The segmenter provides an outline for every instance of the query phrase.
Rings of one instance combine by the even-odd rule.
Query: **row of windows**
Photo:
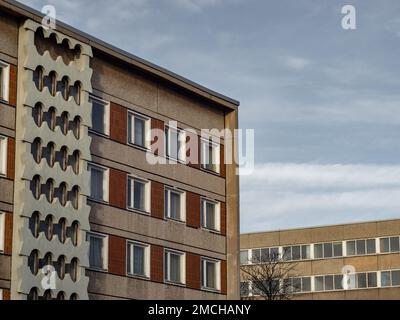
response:
[[[151,266],[150,261],[150,253],[151,247],[149,244],[127,241],[126,248],[127,260],[126,269],[127,275],[149,279]],[[164,281],[168,283],[186,285],[186,253],[174,250],[164,249]],[[87,239],[90,243],[89,262],[91,268],[97,270],[108,270],[108,236],[97,233],[87,233]],[[220,290],[220,262],[211,258],[201,257],[201,284],[203,289]]]
[[[1,212],[0,213],[0,254],[4,252],[5,236],[5,213]]]
[[[244,297],[254,295],[259,295],[266,291],[261,288],[270,288],[275,292],[285,289],[285,292],[292,293],[324,292],[329,291],[348,290],[374,288],[383,288],[400,286],[400,270],[389,270],[385,271],[381,271],[356,273],[349,274],[345,276],[341,274],[337,275],[327,275],[289,278],[282,281],[276,280],[270,284],[259,282],[241,282],[241,296]]]
[[[33,81],[39,91],[43,91],[44,88],[47,88],[50,94],[54,96],[59,92],[64,99],[67,100],[71,97],[73,97],[76,103],[80,106],[81,94],[81,83],[78,81],[72,84],[67,76],[64,76],[61,80],[57,80],[58,75],[55,71],[51,71],[48,75],[44,75],[44,71],[42,67],[38,66],[33,73]]]
[[[150,213],[150,198],[151,192],[150,181],[134,177],[128,177],[127,190],[127,209],[133,210],[145,213]],[[185,222],[186,220],[186,193],[181,190],[165,187],[164,193],[164,212],[165,218]],[[108,203],[109,199],[108,191],[109,185],[109,169],[93,164],[89,164],[88,169],[91,173],[91,199]],[[220,231],[220,203],[213,200],[201,198],[201,217],[202,227],[214,231]]]
[[[396,236],[392,237],[388,237],[354,240],[343,241],[322,243],[306,245],[299,245],[278,247],[266,248],[261,248],[246,250],[241,250],[240,257],[241,264],[258,263],[266,262],[275,257],[282,257],[283,260],[290,261],[295,261],[313,259],[323,259],[347,256],[355,256],[368,255],[380,253],[396,253],[400,252],[400,236]]]
[[[68,298],[65,292],[60,291],[54,299],[53,294],[51,290],[47,290],[45,291],[43,296],[40,297],[38,294],[38,289],[36,288],[32,288],[29,293],[27,297],[27,300],[67,300]],[[73,293],[69,298],[69,300],[78,300],[79,296],[75,293]]]
[[[128,112],[128,131],[127,135],[129,144],[148,150],[150,149],[151,129],[150,118],[133,112]],[[167,126],[165,126],[165,149],[166,157],[173,160],[185,163],[187,158],[186,142],[187,138],[185,131],[183,130]],[[92,130],[98,133],[108,136],[110,133],[110,103],[92,96],[89,101],[92,103]],[[216,173],[220,173],[220,149],[219,145],[210,140],[202,140],[200,150],[200,160],[202,168]]]
[[[9,85],[10,71],[10,65],[2,61],[0,61],[0,101],[8,102],[9,98]]]

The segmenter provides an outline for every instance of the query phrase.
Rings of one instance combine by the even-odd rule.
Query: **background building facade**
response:
[[[294,299],[400,299],[400,248],[399,244],[400,228],[400,220],[391,220],[308,228],[245,234],[241,234],[241,264],[252,264],[252,260],[258,261],[259,257],[266,257],[274,252],[279,253],[283,260],[295,263],[294,275],[289,281],[293,281]],[[243,298],[257,295],[248,282],[241,282],[241,294]],[[344,290],[343,281],[343,274],[347,274],[349,287]]]
[[[0,6],[0,70],[1,74],[0,101],[0,299],[222,299],[239,297],[239,190],[235,164],[224,164],[225,148],[232,140],[213,142],[200,136],[202,129],[236,129],[238,122],[238,102],[202,87],[183,78],[59,23],[56,30],[45,30],[41,25],[41,15],[13,1],[1,1]],[[50,275],[54,275],[54,288],[43,286],[42,269],[51,265]],[[148,152],[169,160],[176,160],[173,164],[150,164],[146,158]],[[181,153],[177,149],[190,141],[197,141],[197,152]],[[151,137],[151,129],[160,129],[162,137]]]

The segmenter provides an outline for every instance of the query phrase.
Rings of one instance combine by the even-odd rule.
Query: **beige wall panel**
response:
[[[15,129],[15,108],[4,104],[1,104],[0,107],[0,126],[10,129]]]
[[[379,290],[377,289],[363,289],[361,290],[351,290],[345,291],[345,299],[348,300],[375,300],[379,299]]]
[[[378,269],[381,270],[396,269],[400,269],[400,254],[383,254],[378,256]]]
[[[322,275],[337,274],[341,273],[341,271],[344,265],[343,259],[341,258],[337,258],[339,259],[316,260],[312,261],[312,271],[314,275]]]
[[[395,287],[397,288],[391,288],[379,289],[379,299],[384,300],[399,300],[400,298],[400,287]]]
[[[375,271],[377,270],[377,263],[378,259],[376,255],[372,256],[365,256],[346,258],[344,260],[344,265],[350,265],[355,267],[356,268],[356,272]]]
[[[138,105],[153,111],[157,111],[157,84],[154,82],[138,74],[119,66],[110,63],[95,56],[92,60],[91,65],[94,72],[92,78],[92,82],[93,88],[119,98]]]
[[[345,296],[344,292],[342,291],[332,291],[334,292],[330,292],[316,293],[312,294],[312,299],[315,300],[343,300]]]
[[[304,230],[298,229],[300,230],[293,230],[281,231],[280,234],[280,245],[284,245],[303,244],[307,244],[311,242],[312,238],[311,234],[308,230]]]
[[[17,59],[18,55],[18,23],[12,18],[4,13],[0,13],[0,52],[11,56]]]
[[[344,239],[361,239],[371,237],[376,237],[377,231],[377,225],[374,221],[370,223],[356,224],[344,225],[343,227],[343,231]]]
[[[275,246],[279,246],[279,232],[272,232],[264,234],[261,233],[257,234],[257,233],[249,235],[241,235],[240,238],[240,245],[242,249],[258,248]]]
[[[6,280],[10,280],[11,276],[11,257],[9,256],[4,255],[0,254],[0,279]]]
[[[330,227],[319,228],[315,228],[308,230],[310,232],[311,236],[311,242],[317,243],[320,242],[325,242],[334,241],[339,239],[343,239],[343,230],[342,226],[328,226]]]
[[[400,234],[400,220],[392,220],[390,221],[382,221],[377,223],[377,227],[378,235],[381,236],[387,236],[394,235],[399,236]]]
[[[5,178],[0,178],[0,201],[5,203],[12,204],[13,202],[13,181],[4,179]]]

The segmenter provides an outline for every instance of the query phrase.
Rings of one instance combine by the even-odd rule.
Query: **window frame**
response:
[[[2,72],[0,74],[0,101],[8,103],[10,98],[9,96],[10,78],[10,64],[0,60],[0,68]]]
[[[126,240],[126,272],[127,276],[132,277],[136,277],[144,279],[150,279],[151,270],[150,255],[151,245],[140,242],[130,240]],[[144,248],[144,274],[135,274],[133,271],[131,274],[130,270],[134,270],[134,253],[133,255],[134,250],[133,246],[136,246]],[[131,251],[129,255],[128,254],[129,251]],[[129,261],[128,257],[130,257]]]
[[[93,231],[91,231],[86,233],[86,239],[88,242],[88,238],[92,237],[101,238],[103,243],[102,249],[103,259],[103,267],[101,268],[90,266],[90,254],[89,257],[89,265],[88,269],[97,271],[101,271],[105,272],[108,271],[108,255],[109,249],[108,251],[109,241],[109,236],[106,234],[101,233]],[[90,247],[90,239],[89,241],[89,249]]]
[[[143,149],[146,151],[150,150],[151,138],[150,139],[151,125],[151,118],[131,110],[128,110],[127,122],[127,128],[128,132],[127,137],[127,144],[134,147],[141,149]],[[144,146],[135,143],[135,117],[144,121]],[[130,138],[130,135],[133,141],[130,141],[129,136]],[[130,131],[129,133],[129,128],[131,129]]]
[[[5,177],[7,176],[8,154],[8,137],[1,135],[0,136],[0,177]]]
[[[164,282],[166,283],[184,286],[186,285],[186,253],[184,252],[171,249],[164,249],[164,256],[163,254],[164,260]],[[170,261],[170,255],[172,254],[181,256],[180,257],[180,277],[181,282],[176,282],[170,279],[170,274],[166,274],[165,270],[169,271],[166,273],[170,273],[171,268],[169,263]]]
[[[344,256],[344,251],[343,242],[341,241],[331,241],[333,242],[314,243],[311,245],[313,246],[312,249],[313,254],[312,259],[316,260],[321,259],[332,259],[343,258]],[[335,244],[340,244],[342,248],[340,256],[335,255],[335,249],[334,251]],[[322,257],[316,257],[315,253],[316,253],[315,247],[317,246],[322,246]],[[330,256],[326,256],[325,253],[325,247],[326,245],[330,245],[332,255]],[[310,249],[311,251],[311,246]]]
[[[219,233],[221,230],[221,203],[218,201],[212,200],[207,198],[201,197],[200,201],[201,209],[201,225],[203,229]],[[207,208],[207,203],[214,205],[214,224],[215,228],[213,228],[206,226],[206,221],[207,221],[206,217],[207,211],[206,206]]]
[[[201,273],[201,286],[202,290],[213,291],[217,291],[218,293],[221,289],[221,262],[218,260],[206,257],[201,257],[201,269],[200,267]],[[209,263],[213,263],[216,269],[215,270],[215,278],[216,288],[209,287],[205,284],[207,284],[207,275],[206,264]]]
[[[111,171],[107,167],[90,162],[91,163],[87,163],[87,167],[90,172],[90,178],[91,176],[91,169],[88,168],[94,168],[102,170],[104,174],[103,175],[103,199],[98,199],[94,198],[90,195],[88,198],[92,201],[103,203],[109,203],[109,171]],[[91,184],[91,179],[90,182]]]
[[[107,137],[111,136],[110,135],[110,102],[103,99],[99,97],[93,95],[89,95],[89,103],[92,103],[92,114],[94,109],[92,101],[94,100],[104,106],[104,113],[103,117],[104,131],[106,132],[100,132],[93,128],[93,124],[92,122],[92,126],[89,130],[90,132]]]
[[[5,212],[0,211],[0,253],[4,253],[5,243]]]
[[[200,168],[203,170],[216,174],[220,174],[221,169],[221,165],[220,152],[221,144],[215,143],[217,142],[212,141],[212,139],[201,138],[200,141]],[[208,160],[206,159],[205,158],[207,153],[205,152],[205,148],[209,147],[211,145],[213,148],[213,159],[215,159],[215,166],[216,170],[211,169],[207,168],[207,164]]]
[[[170,160],[180,163],[186,164],[187,157],[186,154],[186,132],[182,129],[176,127],[168,126],[170,125],[166,125],[164,126],[165,144],[164,142],[165,148],[165,157]],[[176,132],[177,134],[177,158],[174,157],[170,155],[170,151],[171,131]]]
[[[127,210],[144,214],[149,215],[151,211],[151,181],[146,179],[140,178],[136,176],[132,175],[128,175],[127,180],[127,195],[126,199],[127,203]],[[129,194],[131,194],[131,200],[133,205],[134,205],[134,183],[136,180],[137,181],[144,184],[145,192],[145,199],[144,210],[134,208],[134,206],[130,206],[129,199]],[[133,190],[130,190],[130,181],[134,182],[131,185]]]
[[[170,220],[179,222],[184,223],[186,222],[186,192],[182,190],[166,186],[164,188],[164,197],[166,192],[168,195],[167,199],[164,199],[164,207],[166,203],[168,205],[167,206],[164,210],[164,218]],[[180,219],[175,218],[171,216],[170,203],[171,205],[170,197],[171,193],[175,193],[180,195]]]

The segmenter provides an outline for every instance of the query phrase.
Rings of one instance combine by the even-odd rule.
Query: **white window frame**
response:
[[[131,175],[129,175],[127,179],[127,193],[132,195],[131,196],[131,200],[133,201],[132,206],[129,202],[129,198],[127,195],[127,208],[128,210],[142,213],[150,214],[151,202],[151,181]],[[135,180],[144,184],[145,186],[145,206],[144,211],[136,208],[135,209],[133,205],[134,201],[134,182]],[[129,184],[130,180],[132,180],[133,181],[131,185],[132,187],[130,191]]]
[[[90,266],[89,265],[89,269],[93,270],[102,271],[108,271],[108,247],[109,239],[108,235],[96,232],[91,231],[86,233],[89,237],[94,237],[101,238],[103,241],[102,253],[103,255],[103,268],[98,268]]]
[[[4,299],[3,296],[3,289],[0,289],[0,301]]]
[[[170,280],[170,274],[165,274],[165,267],[164,270],[164,282],[169,283],[181,285],[185,285],[186,283],[186,253],[184,252],[168,249],[164,249],[164,266],[167,266],[167,269],[169,273],[171,269],[170,263],[170,259],[169,258],[171,254],[178,255],[180,256],[180,274],[181,282],[177,282]]]
[[[186,222],[186,192],[181,190],[169,187],[165,187],[164,190],[164,196],[166,191],[168,195],[167,200],[167,206],[166,211],[165,218],[173,220],[173,221]],[[171,193],[175,193],[180,194],[180,219],[177,219],[173,217],[171,217],[170,206],[171,201],[170,200],[170,195]]]
[[[6,176],[7,174],[7,162],[8,144],[8,138],[4,136],[0,136],[0,176]]]
[[[103,198],[102,200],[93,198],[90,195],[89,198],[90,200],[99,202],[103,202],[108,203],[109,201],[109,168],[97,164],[91,163],[87,163],[89,172],[94,166],[94,168],[102,170],[104,174],[103,177]]]
[[[4,251],[5,233],[5,214],[4,212],[0,212],[0,253],[3,253]]]
[[[92,128],[90,128],[90,131],[101,135],[108,136],[110,135],[110,102],[102,99],[98,97],[91,95],[89,97],[90,102],[93,100],[103,105],[105,110],[103,119],[105,132],[99,132],[96,130]],[[92,113],[94,108],[92,105]]]
[[[0,61],[0,67],[2,70],[0,80],[1,84],[0,89],[1,90],[0,95],[0,101],[9,102],[9,93],[10,73],[10,66],[9,64],[4,62],[5,61]]]
[[[220,209],[221,205],[220,202],[212,200],[205,198],[201,198],[201,210],[202,218],[201,216],[202,228],[212,231],[220,232],[220,224],[221,220]],[[211,203],[215,206],[214,211],[215,216],[214,218],[215,222],[214,220],[215,229],[209,228],[205,225],[206,219],[206,207],[207,203]]]
[[[129,249],[130,251],[130,260],[129,262],[127,258],[127,275],[133,277],[147,278],[148,280],[150,277],[150,245],[148,244],[143,243],[129,240],[127,240],[126,244],[127,252],[127,254]],[[145,273],[144,275],[136,274],[133,272],[129,272],[134,270],[134,256],[133,251],[134,253],[133,247],[136,246],[144,248],[144,259],[145,267],[144,269]],[[127,256],[128,258],[128,253]]]
[[[150,150],[151,137],[151,122],[150,118],[141,114],[137,113],[133,111],[128,111],[128,125],[127,127],[129,131],[129,125],[131,128],[131,132],[130,134],[133,140],[134,141],[129,141],[129,134],[128,132],[127,139],[127,143],[132,146],[138,147],[139,148],[143,148],[147,150]],[[143,120],[145,124],[144,141],[145,146],[138,145],[134,143],[135,137],[135,118],[137,118]]]
[[[200,156],[201,162],[201,167],[204,171],[205,170],[219,174],[220,172],[221,161],[220,156],[220,144],[219,144],[215,142],[210,139],[201,138],[201,149],[200,147],[201,153],[201,158]],[[211,144],[213,152],[213,159],[215,159],[215,166],[216,170],[211,170],[206,167],[208,160],[205,158],[207,153],[206,150],[210,145]]]
[[[201,279],[201,285],[203,290],[205,290],[220,291],[221,287],[221,265],[220,261],[213,259],[205,257],[201,258],[202,269],[201,267],[202,272]],[[216,288],[211,288],[206,286],[207,281],[206,262],[215,264],[216,272],[216,278],[215,280],[216,284]]]
[[[186,133],[184,130],[174,127],[166,125],[165,124],[164,133],[167,129],[168,130],[166,139],[165,140],[165,146],[166,156],[168,159],[182,163],[185,163],[187,158],[186,155]],[[178,137],[178,142],[179,142],[177,147],[178,157],[177,159],[171,156],[170,152],[171,132],[176,132]]]

